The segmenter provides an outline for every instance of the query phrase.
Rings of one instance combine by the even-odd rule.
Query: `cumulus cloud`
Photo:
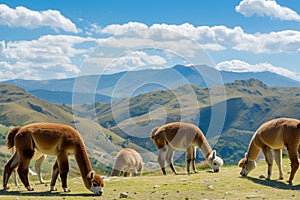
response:
[[[148,28],[145,24],[137,22],[129,22],[126,24],[121,25],[119,24],[115,24],[109,25],[102,29],[101,32],[104,33],[116,35],[135,30],[139,29],[143,29]]]
[[[75,76],[79,71],[79,67],[85,56],[91,49],[86,47],[80,48],[76,45],[83,45],[91,42],[96,45],[95,39],[87,37],[87,38],[77,36],[63,35],[45,35],[36,40],[24,41],[13,41],[8,42],[2,41],[0,43],[0,59],[1,57],[0,70],[3,73],[7,72],[8,76],[1,76],[1,80],[13,77],[14,78],[39,79],[44,79],[64,77]]]
[[[287,69],[281,67],[273,66],[272,64],[265,62],[252,65],[244,61],[238,60],[231,60],[229,61],[225,61],[218,63],[215,67],[216,69],[225,71],[240,72],[264,72],[266,71],[271,72],[294,79],[299,81],[300,79],[300,77],[294,72]]]
[[[85,62],[81,68],[80,74],[83,75],[91,73],[91,70],[100,74],[108,74],[117,73],[121,71],[129,71],[147,69],[151,68],[152,69],[158,69],[169,67],[168,59],[164,53],[153,54],[150,50],[144,49],[139,50],[133,50],[125,53],[125,54],[117,56],[119,54],[112,54],[110,58],[108,54],[100,52],[98,54],[94,53],[87,58]]]
[[[69,19],[63,16],[60,12],[56,10],[36,11],[30,10],[22,6],[16,7],[15,9],[11,8],[4,4],[0,4],[0,25],[5,25],[11,27],[22,27],[32,29],[44,26],[49,27],[55,31],[62,30],[69,32],[78,33],[78,29],[77,29],[75,24]]]
[[[168,45],[172,45],[172,48],[181,48],[182,52],[188,52],[191,56],[197,47],[186,45],[191,42],[196,42],[201,45],[201,47],[207,50],[217,51],[229,49],[232,49],[240,51],[246,51],[254,53],[271,53],[292,52],[296,52],[300,51],[300,32],[293,30],[285,30],[276,32],[264,33],[257,33],[251,34],[247,33],[240,27],[229,28],[225,26],[196,26],[187,23],[179,25],[155,24],[149,27],[144,24],[131,22],[131,23],[120,25],[110,25],[101,29],[102,33],[110,34],[113,36],[120,36],[108,41],[110,45],[129,46],[133,48],[140,45],[141,43],[158,45],[159,48]],[[106,43],[103,39],[101,42]]]
[[[249,17],[256,14],[259,16],[267,16],[276,19],[292,21],[296,21],[300,22],[300,15],[295,11],[289,8],[280,5],[274,0],[242,0],[238,6],[235,7],[236,11],[242,14],[247,17]]]

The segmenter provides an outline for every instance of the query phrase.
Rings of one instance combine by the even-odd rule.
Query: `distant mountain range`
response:
[[[40,81],[32,80],[24,80],[18,79],[1,82],[4,83],[20,87],[30,92],[36,96],[51,102],[69,104],[73,103],[78,104],[94,102],[105,102],[116,101],[120,99],[137,95],[157,90],[162,90],[171,89],[188,84],[194,85],[200,87],[211,87],[233,82],[236,80],[246,80],[252,78],[260,80],[269,86],[292,87],[296,87],[300,86],[300,82],[271,72],[261,72],[253,73],[249,72],[245,73],[240,73],[224,71],[218,71],[215,69],[204,65],[198,66],[188,66],[177,65],[167,69],[148,69],[137,71],[129,71],[108,75],[97,75],[83,76],[75,78],[44,80]]]

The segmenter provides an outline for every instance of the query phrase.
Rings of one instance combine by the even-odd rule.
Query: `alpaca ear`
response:
[[[95,174],[94,170],[93,172],[92,170],[89,175],[90,179],[93,179]]]
[[[214,151],[211,153],[213,153],[212,158],[215,159],[216,157],[216,150],[212,150]]]

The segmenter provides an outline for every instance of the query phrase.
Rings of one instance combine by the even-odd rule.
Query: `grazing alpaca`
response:
[[[43,184],[45,183],[42,177],[42,175],[41,166],[44,160],[46,159],[47,155],[45,154],[40,153],[39,151],[35,151],[34,156],[33,154],[32,160],[35,160],[35,172],[33,172],[29,167],[29,173],[32,175],[37,175],[40,183]],[[14,184],[17,186],[19,186],[18,181],[16,170],[13,171],[13,176]],[[11,148],[11,154],[13,155],[15,153],[15,149],[13,148]]]
[[[299,165],[298,156],[299,151],[300,139],[300,121],[296,119],[288,118],[280,118],[278,119],[274,119],[265,123],[257,130],[253,136],[249,145],[248,150],[244,158],[239,161],[239,167],[243,167],[240,173],[242,176],[246,176],[257,166],[255,161],[259,154],[261,148],[265,156],[266,161],[268,164],[268,174],[267,179],[271,179],[270,178],[272,171],[273,157],[270,149],[274,149],[275,153],[275,159],[279,169],[279,178],[282,179],[281,158],[282,160],[281,149],[287,147],[288,152],[291,163],[291,173],[288,181],[291,185]]]
[[[190,173],[190,164],[192,161],[192,166],[195,173],[197,172],[195,165],[196,151],[196,147],[199,147],[201,151],[208,163],[212,168],[214,172],[219,172],[219,167],[223,165],[223,160],[216,156],[216,151],[212,150],[205,137],[201,130],[196,126],[192,124],[180,122],[176,122],[168,124],[155,128],[151,132],[151,137],[158,149],[158,162],[161,168],[164,175],[166,175],[165,166],[165,161],[169,165],[174,173],[177,174],[173,164],[173,157],[175,149],[178,150],[186,150],[187,173]]]
[[[139,153],[134,150],[130,148],[126,148],[126,149],[121,150],[117,155],[115,159],[111,176],[119,176],[121,171],[123,171],[125,177],[132,175],[133,176],[140,176],[142,172],[143,168],[143,160]]]
[[[30,161],[34,155],[35,149],[44,154],[58,156],[53,167],[52,178],[50,185],[50,191],[56,190],[55,185],[59,173],[60,175],[63,189],[66,193],[70,191],[67,187],[67,175],[69,170],[68,155],[74,155],[80,170],[85,186],[96,195],[102,195],[102,188],[104,185],[104,181],[100,176],[95,174],[90,163],[84,143],[78,132],[73,128],[69,126],[60,124],[38,123],[31,124],[21,127],[16,127],[10,131],[7,137],[7,145],[9,149],[15,146],[16,152],[12,157],[5,165],[3,179],[3,188],[6,190],[10,188],[7,185],[10,176],[16,167],[18,167],[17,171],[21,180],[29,192],[33,190],[30,185],[28,179],[28,169]]]

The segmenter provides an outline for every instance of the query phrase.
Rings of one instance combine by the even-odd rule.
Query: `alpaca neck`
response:
[[[260,150],[260,149],[255,143],[255,138],[253,137],[250,143],[247,153],[247,158],[252,161],[255,161],[258,157]]]
[[[208,141],[203,137],[202,138],[198,140],[198,145],[197,145],[200,149],[202,153],[205,157],[206,161],[207,160],[212,151],[212,150],[209,144],[208,145]]]
[[[79,143],[81,144],[78,144],[77,149],[76,147],[75,158],[76,160],[79,168],[85,185],[87,189],[90,189],[91,185],[91,183],[89,180],[88,174],[92,171],[92,167],[88,157],[86,149],[84,144],[83,143]]]

